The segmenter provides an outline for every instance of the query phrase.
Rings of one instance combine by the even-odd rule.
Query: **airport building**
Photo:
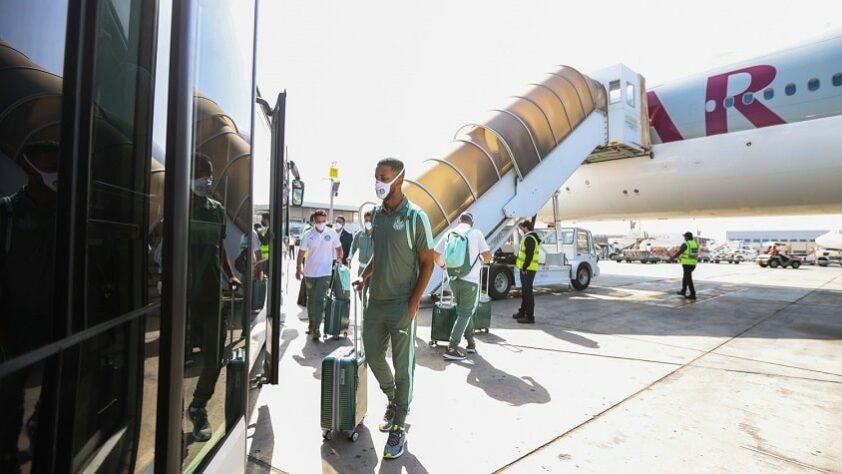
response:
[[[731,241],[739,241],[759,249],[763,242],[768,242],[772,241],[786,243],[794,243],[815,244],[815,239],[819,236],[828,232],[827,230],[753,230],[749,231],[726,231],[726,240]]]

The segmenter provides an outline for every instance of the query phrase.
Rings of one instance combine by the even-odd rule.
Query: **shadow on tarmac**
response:
[[[307,334],[307,339],[300,355],[293,355],[292,357],[299,365],[314,368],[313,377],[320,380],[322,360],[337,348],[339,347],[352,345],[352,341],[347,338],[329,339],[318,342],[313,341]]]
[[[471,354],[468,361],[455,363],[471,369],[466,378],[468,384],[482,389],[488,396],[496,400],[507,403],[511,406],[520,406],[530,404],[544,404],[551,401],[551,397],[547,389],[530,376],[524,376],[518,377],[501,370],[495,367],[478,354]]]

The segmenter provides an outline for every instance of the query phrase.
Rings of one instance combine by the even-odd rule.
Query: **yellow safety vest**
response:
[[[694,266],[697,265],[698,250],[699,244],[694,240],[686,241],[686,247],[681,256],[681,265],[690,265]]]
[[[522,270],[537,271],[539,263],[541,249],[537,239],[531,231],[525,235],[520,247],[516,263],[516,267]],[[533,239],[535,242],[535,248],[532,259],[528,267],[524,269],[523,267],[526,256],[525,245],[527,239]]]
[[[261,241],[260,250],[262,259],[267,260],[269,259],[270,247],[268,242],[264,244],[262,241],[264,239],[260,239]],[[265,239],[269,232],[268,226],[262,233],[261,236]]]

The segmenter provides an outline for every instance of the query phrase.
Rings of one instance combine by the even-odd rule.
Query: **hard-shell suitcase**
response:
[[[242,411],[245,404],[245,399],[246,391],[245,387],[246,381],[246,375],[245,348],[241,347],[233,350],[226,364],[226,385],[225,389],[226,393],[224,409],[227,426],[235,426],[238,418],[242,416]]]
[[[431,337],[429,343],[429,347],[436,347],[440,341],[445,341],[449,342],[452,330],[454,326],[457,316],[456,309],[456,305],[451,291],[447,300],[444,296],[444,287],[447,280],[445,271],[443,269],[443,277],[438,301],[435,303],[432,314],[431,329]]]
[[[265,304],[267,291],[267,280],[252,280],[251,284],[252,296],[252,311],[258,311],[262,310]]]
[[[358,298],[354,295],[354,344],[352,348],[340,347],[323,359],[321,371],[321,426],[323,439],[330,440],[337,431],[343,433],[352,441],[356,441],[359,436],[358,429],[362,424],[367,412],[367,366],[364,352],[360,352],[358,343],[360,328],[358,321]]]
[[[490,266],[483,266],[480,275],[480,290],[479,299],[474,321],[474,327],[475,331],[479,331],[483,330],[487,333],[489,332],[491,321],[491,300],[488,292],[490,281],[489,282]],[[484,290],[483,292],[482,277],[483,271],[486,275]]]
[[[325,297],[324,314],[324,333],[325,337],[330,336],[336,337],[343,333],[347,337],[350,315],[350,291],[347,298],[343,298],[342,284],[337,282],[342,280],[341,273],[348,273],[347,267],[336,264],[332,273],[328,293]],[[335,288],[339,287],[339,293]]]
[[[324,336],[330,336],[337,337],[341,334],[347,335],[350,320],[350,301],[336,298],[332,293],[325,297],[324,324]]]

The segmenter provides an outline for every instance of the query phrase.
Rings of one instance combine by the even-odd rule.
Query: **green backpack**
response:
[[[468,236],[473,229],[470,229],[463,234],[452,230],[446,237],[444,256],[445,267],[448,274],[451,278],[457,278],[465,276],[470,273],[479,256],[474,261],[470,261],[469,242]]]

